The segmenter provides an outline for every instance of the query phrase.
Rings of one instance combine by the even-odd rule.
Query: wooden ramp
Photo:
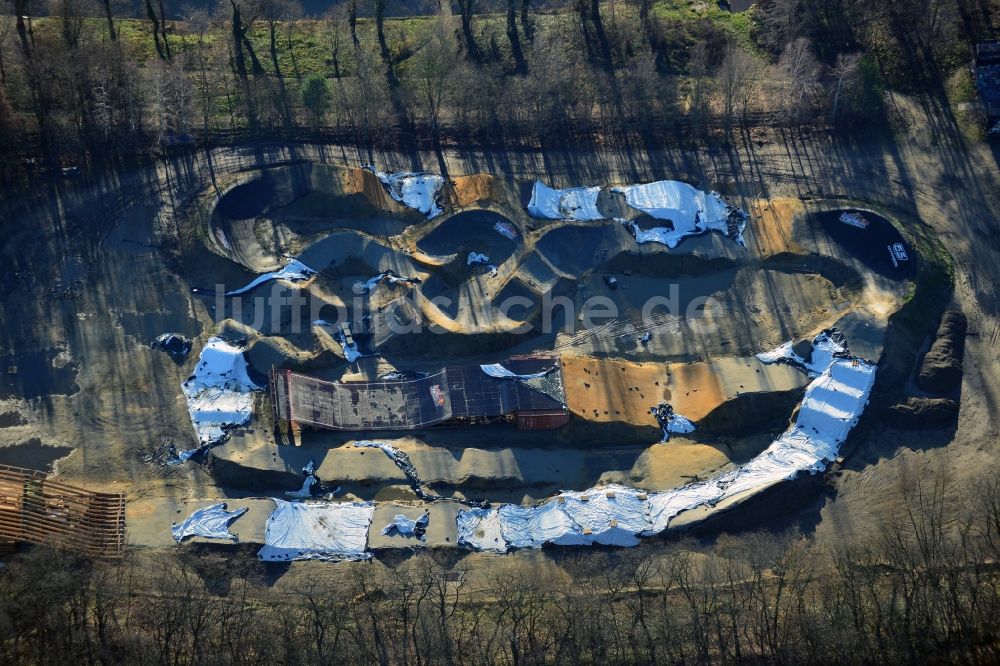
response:
[[[45,473],[0,464],[0,540],[37,544],[81,553],[96,558],[118,558],[122,556],[125,543],[125,498],[123,493],[100,493],[50,480]]]

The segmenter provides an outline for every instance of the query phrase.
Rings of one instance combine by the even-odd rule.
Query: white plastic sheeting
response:
[[[342,333],[338,333],[336,337],[338,342],[340,343],[345,357],[348,363],[353,363],[364,356],[360,351],[356,342],[348,342]]]
[[[499,512],[496,508],[473,508],[459,512],[456,517],[457,529],[457,544],[467,546],[475,550],[502,553],[507,552],[508,546],[501,533],[501,526]]]
[[[747,214],[730,205],[716,192],[706,193],[686,183],[675,181],[658,181],[652,183],[611,188],[613,192],[624,194],[629,207],[642,211],[657,219],[669,220],[674,228],[658,227],[643,230],[634,222],[622,220],[624,224],[631,229],[638,243],[657,242],[673,249],[685,237],[713,230],[718,231],[740,244],[744,244],[742,235],[746,225]]]
[[[672,433],[684,434],[689,433],[695,430],[696,426],[687,418],[675,413],[671,405],[665,402],[662,402],[650,409],[663,431],[663,441],[668,441]]]
[[[389,173],[378,170],[372,166],[364,166],[368,170],[372,171],[383,184],[392,198],[397,201],[424,214],[429,219],[434,218],[444,212],[437,202],[445,178],[437,174],[406,172]]]
[[[654,526],[650,535],[667,528],[670,520],[682,511],[702,505],[712,505],[746,491],[763,488],[776,482],[794,478],[801,472],[817,473],[825,469],[827,462],[836,458],[840,447],[864,410],[874,381],[876,365],[853,358],[836,358],[828,354],[833,341],[825,332],[814,340],[811,372],[816,372],[825,357],[827,364],[808,386],[794,424],[763,452],[745,465],[709,480],[650,496]]]
[[[357,282],[354,286],[354,292],[361,294],[368,293],[384,280],[392,284],[400,283],[411,284],[417,284],[421,281],[417,278],[403,277],[390,270],[386,270],[370,278],[364,282]]]
[[[203,446],[218,442],[226,438],[228,430],[235,426],[248,423],[252,415],[254,398],[252,392],[261,389],[250,378],[247,371],[248,366],[243,355],[243,350],[217,337],[209,338],[201,353],[193,375],[183,383],[182,389],[187,401],[189,413],[200,442]],[[188,451],[180,454],[182,460],[189,458],[195,451]]]
[[[468,254],[467,261],[467,265],[471,266],[474,265],[484,265],[489,264],[490,259],[487,255],[473,251]]]
[[[537,218],[563,220],[572,220],[583,221],[605,219],[596,206],[601,187],[582,187],[566,189],[556,189],[550,188],[540,181],[536,180],[532,191],[532,195],[527,208],[530,215]]]
[[[605,487],[581,492],[564,492],[536,506],[503,505],[498,508],[469,510],[460,512],[457,518],[458,542],[478,550],[504,552],[511,548],[538,548],[547,543],[562,545],[586,545],[597,544],[623,546],[633,546],[639,544],[638,535],[652,528],[649,516],[648,495],[642,491],[618,485],[610,485]]]
[[[461,511],[457,517],[458,543],[479,550],[505,552],[511,548],[537,548],[546,543],[565,545],[585,545],[595,543],[627,546],[636,544],[638,536],[650,536],[668,528],[672,519],[682,512],[702,506],[713,506],[746,491],[758,490],[805,472],[817,473],[837,456],[841,445],[864,411],[874,382],[876,366],[856,358],[833,356],[832,350],[844,347],[824,333],[814,340],[809,372],[818,372],[808,387],[794,424],[763,452],[746,464],[708,480],[687,485],[667,491],[647,494],[635,489],[613,486],[580,492],[565,492],[536,506],[504,505],[498,508]]]
[[[692,432],[696,429],[695,425],[687,418],[677,414],[673,414],[669,419],[666,430],[671,433],[684,434]]]
[[[812,342],[812,350],[808,362],[793,351],[793,342],[789,341],[770,351],[758,353],[755,358],[765,363],[779,363],[783,362],[803,368],[810,377],[816,377],[830,367],[835,357],[847,355],[847,346],[835,339],[829,331],[822,331]]]
[[[179,543],[190,537],[197,537],[217,539],[226,539],[235,542],[239,541],[237,536],[229,532],[228,525],[248,511],[246,507],[227,512],[227,506],[225,502],[212,505],[195,511],[181,523],[172,525],[172,535],[175,541]]]
[[[367,550],[368,530],[374,514],[374,504],[370,502],[330,503],[311,503],[293,502],[272,498],[276,507],[266,522],[264,544],[258,553],[259,559],[266,561],[317,560],[332,561],[363,560],[372,557]]]
[[[225,293],[226,296],[232,296],[241,294],[247,292],[264,283],[270,280],[278,279],[282,279],[290,281],[302,281],[316,274],[317,272],[296,259],[291,259],[283,268],[278,271],[266,273],[259,276],[243,287]]]
[[[304,480],[301,488],[296,491],[286,491],[285,494],[288,497],[300,499],[307,499],[313,497],[313,488],[319,481],[315,475],[308,475]]]
[[[483,372],[489,376],[501,379],[515,379],[524,380],[543,377],[553,370],[555,366],[539,372],[528,374],[516,374],[500,364],[484,364],[479,366]]]
[[[416,537],[422,540],[425,538],[424,533],[429,522],[429,514],[425,513],[416,519],[411,519],[402,514],[395,514],[392,522],[385,526],[381,531],[381,535],[389,535],[394,531],[403,536],[410,537]]]

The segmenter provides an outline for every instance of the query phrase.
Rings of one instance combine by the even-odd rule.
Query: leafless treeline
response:
[[[718,537],[710,547],[692,542],[653,542],[636,549],[539,553],[490,558],[448,552],[418,553],[398,564],[310,564],[286,573],[287,578],[268,586],[265,575],[276,575],[248,557],[195,554],[184,548],[175,556],[133,556],[123,564],[107,565],[40,550],[14,558],[0,578],[0,654],[6,663],[311,664],[551,664],[607,663],[628,664],[765,662],[882,663],[941,661],[992,664],[1000,659],[1000,482],[994,477],[960,492],[943,484],[913,484],[902,491],[893,511],[864,541],[823,549],[795,531]],[[964,507],[959,518],[947,514],[957,506]]]
[[[760,123],[791,125],[822,120],[836,123],[879,111],[879,89],[895,75],[941,45],[966,47],[961,17],[972,16],[971,0],[939,0],[911,3],[874,3],[857,0],[763,0],[745,23],[691,15],[675,20],[651,2],[567,2],[564,10],[536,14],[529,0],[509,0],[504,14],[484,14],[474,0],[461,0],[457,17],[447,13],[416,22],[387,21],[384,0],[361,0],[370,19],[358,19],[358,0],[339,3],[322,19],[302,22],[297,0],[235,0],[217,3],[214,13],[191,9],[183,21],[169,21],[159,0],[144,0],[143,22],[114,18],[110,0],[52,0],[48,18],[33,17],[29,0],[4,0],[9,6],[0,19],[0,156],[125,155],[188,136],[211,141],[222,136],[326,137],[372,144],[450,138],[464,141],[524,143],[585,137],[606,142],[637,134],[652,142],[678,136],[694,139]]]

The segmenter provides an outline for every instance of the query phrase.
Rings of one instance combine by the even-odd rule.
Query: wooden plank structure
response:
[[[43,472],[0,464],[0,540],[37,544],[77,552],[94,558],[115,559],[122,557],[125,544],[125,493],[108,493],[94,492],[52,480]]]

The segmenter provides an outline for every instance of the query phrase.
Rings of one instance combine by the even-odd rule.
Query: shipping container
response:
[[[559,428],[565,425],[569,422],[569,415],[568,411],[562,410],[554,410],[550,411],[539,411],[517,412],[517,428],[520,430],[547,430]]]

